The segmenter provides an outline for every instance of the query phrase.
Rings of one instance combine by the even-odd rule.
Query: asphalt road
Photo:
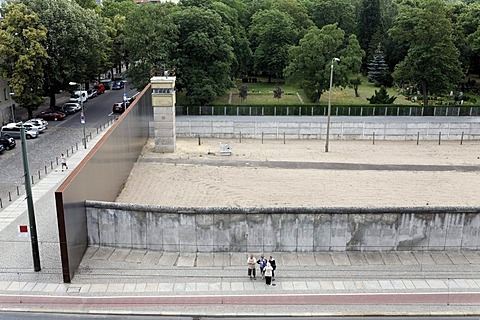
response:
[[[41,178],[45,176],[45,169],[48,173],[57,167],[57,158],[59,159],[62,153],[67,154],[67,149],[69,154],[78,147],[82,148],[83,129],[80,120],[80,113],[76,113],[68,116],[64,121],[49,121],[48,129],[36,139],[27,140],[27,146],[30,174],[33,178],[34,185],[39,181],[39,173]],[[12,150],[5,151],[0,156],[0,198],[1,204],[4,208],[9,202],[10,196],[13,202],[17,197],[17,188],[21,196],[24,192],[24,175],[23,164],[20,140],[17,140],[17,146]],[[97,133],[97,128],[112,120],[111,110],[114,103],[123,100],[123,90],[108,90],[103,94],[89,101],[84,104],[84,112],[86,121],[85,126],[87,136],[90,132],[93,136]],[[127,85],[125,92],[130,96],[137,92],[134,90],[130,90]]]

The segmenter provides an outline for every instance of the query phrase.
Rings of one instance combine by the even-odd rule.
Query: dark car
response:
[[[112,108],[112,112],[115,113],[123,113],[125,110],[125,106],[128,107],[128,103],[120,102],[115,102]]]
[[[3,145],[0,144],[0,154],[4,152],[5,149]]]
[[[73,108],[69,108],[66,106],[55,106],[54,109],[55,112],[65,113],[63,114],[68,115],[75,113],[76,112]]]
[[[124,86],[124,82],[121,80],[115,80],[112,84],[112,90],[119,90],[123,88]]]
[[[16,145],[16,143],[15,139],[7,134],[3,135],[5,136],[0,137],[0,145],[1,145],[7,150],[13,149]]]
[[[54,120],[52,121],[62,120],[66,117],[65,113],[57,111],[45,111],[41,113],[36,117],[46,120]]]

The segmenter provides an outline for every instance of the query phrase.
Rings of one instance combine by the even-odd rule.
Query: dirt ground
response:
[[[480,206],[480,141],[464,141],[463,146],[457,141],[443,141],[440,146],[437,141],[421,141],[418,146],[415,141],[376,141],[374,146],[372,141],[331,141],[328,154],[324,152],[325,140],[287,140],[285,144],[282,140],[255,140],[251,139],[235,140],[203,139],[198,146],[198,139],[177,139],[176,153],[166,154],[154,153],[154,139],[148,141],[123,190],[116,201],[129,203],[174,206],[229,207],[326,207],[443,206]],[[337,170],[318,168],[312,169],[302,168],[301,162],[315,163],[364,164]],[[282,161],[298,163],[297,168],[264,167],[256,165],[256,161]],[[371,170],[368,164],[385,165],[406,165],[419,166],[406,170]],[[231,144],[232,156],[220,156],[219,151],[221,142]],[[442,170],[433,170],[425,165],[449,166]],[[227,162],[234,162],[233,166],[221,165]],[[473,167],[473,171],[465,171],[466,167]]]

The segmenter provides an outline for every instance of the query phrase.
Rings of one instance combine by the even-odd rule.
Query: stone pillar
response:
[[[176,77],[166,76],[161,77],[160,76],[151,78],[152,97],[152,101],[154,120],[155,152],[164,153],[171,153],[175,152],[176,139],[175,120],[175,108],[176,98],[174,89]]]

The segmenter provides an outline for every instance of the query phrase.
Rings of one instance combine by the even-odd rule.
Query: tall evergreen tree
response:
[[[369,81],[371,82],[383,84],[382,81],[385,77],[385,73],[388,73],[388,65],[385,60],[384,54],[379,43],[378,46],[372,59],[367,66],[368,71],[367,76]]]

